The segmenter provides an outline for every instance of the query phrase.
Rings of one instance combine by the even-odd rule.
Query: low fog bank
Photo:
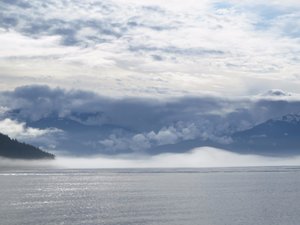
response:
[[[113,156],[101,155],[90,157],[73,157],[59,156],[54,160],[16,160],[0,158],[0,168],[65,168],[69,169],[84,168],[190,168],[213,167],[239,167],[262,166],[300,166],[300,156],[286,157],[272,157],[253,155],[243,155],[226,151],[225,150],[208,147],[200,147],[192,150],[186,153],[168,153],[152,156],[146,155],[132,154]]]
[[[252,155],[243,155],[226,151],[225,150],[208,147],[202,147],[194,149],[187,153],[168,153],[152,156],[132,154],[128,155],[121,155],[112,157],[108,156],[100,156],[88,158],[56,157],[58,158],[53,162],[53,165],[63,168],[181,168],[214,167],[237,167],[260,166],[300,166],[300,155],[295,157],[271,157]]]
[[[56,166],[56,162],[53,160],[45,160],[47,159],[39,160],[12,159],[0,157],[0,170],[3,169],[22,169],[26,168],[30,169],[37,168],[51,168]]]

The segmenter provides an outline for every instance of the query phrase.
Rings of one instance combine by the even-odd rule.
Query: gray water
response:
[[[119,225],[198,225],[296,225],[300,225],[300,167],[286,167],[266,168],[208,169],[148,169],[88,170],[55,170],[51,169],[21,170],[0,170],[0,225],[59,225],[63,224],[78,225],[92,224]]]

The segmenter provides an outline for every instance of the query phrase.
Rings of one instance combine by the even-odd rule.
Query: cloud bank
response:
[[[60,84],[67,88],[81,86],[107,96],[157,96],[161,97],[195,95],[206,93],[234,95],[256,94],[270,88],[287,89],[293,92],[299,92],[299,30],[299,3],[295,1],[262,1],[258,2],[229,0],[225,1],[190,0],[183,2],[176,0],[166,2],[158,1],[128,1],[118,0],[106,1],[92,0],[81,2],[76,0],[68,1],[50,0],[43,2],[34,1],[1,1],[0,30],[1,53],[0,62],[0,89],[4,90],[27,84],[47,84],[53,86]]]
[[[88,92],[80,90],[70,90],[36,85],[19,87],[12,91],[0,92],[0,102],[2,106],[2,112],[0,116],[0,125],[1,131],[10,135],[33,143],[34,140],[40,143],[46,139],[49,146],[55,147],[57,142],[62,143],[57,150],[76,149],[82,153],[86,149],[93,149],[95,155],[99,150],[106,153],[135,152],[144,151],[153,147],[174,144],[185,141],[194,140],[211,141],[222,144],[228,144],[232,142],[230,135],[238,131],[250,128],[269,119],[279,118],[287,114],[299,114],[300,102],[298,95],[286,94],[279,90],[271,90],[265,94],[252,97],[228,98],[213,96],[184,97],[159,100],[155,98],[112,98],[101,96],[93,92]],[[75,145],[70,146],[71,142]]]

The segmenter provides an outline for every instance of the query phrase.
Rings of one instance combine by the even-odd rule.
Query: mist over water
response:
[[[0,159],[0,167],[38,167],[69,168],[139,168],[190,168],[213,167],[237,167],[260,166],[300,166],[300,156],[280,157],[276,157],[252,155],[244,155],[209,147],[200,147],[192,150],[186,153],[166,153],[152,156],[148,155],[138,154],[116,155],[114,156],[100,155],[88,157],[73,157],[59,156],[53,161],[43,160],[35,161]]]
[[[294,157],[271,157],[252,155],[243,155],[219,149],[207,147],[202,148],[197,148],[185,153],[167,153],[153,156],[137,155],[124,155],[112,157],[102,156],[91,158],[76,158],[58,157],[55,163],[58,167],[75,168],[167,168],[210,167],[225,167],[270,166],[279,166],[300,165],[300,156]]]

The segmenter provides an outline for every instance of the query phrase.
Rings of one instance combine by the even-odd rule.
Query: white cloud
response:
[[[61,57],[68,53],[69,54],[74,54],[78,49],[75,47],[67,47],[63,48],[59,45],[60,37],[58,36],[47,36],[36,38],[32,38],[21,34],[15,31],[8,31],[0,30],[0,42],[2,43],[1,48],[1,58],[20,58],[22,57],[27,58],[42,57],[40,58],[47,57]]]
[[[4,8],[2,28],[0,35],[1,51],[0,63],[1,75],[6,84],[0,86],[3,89],[26,83],[47,83],[51,85],[62,85],[66,87],[77,87],[79,83],[87,89],[99,90],[106,95],[119,95],[167,96],[191,94],[195,95],[206,92],[237,94],[253,93],[253,87],[259,85],[263,86],[260,91],[265,89],[290,87],[293,91],[298,91],[299,82],[294,79],[299,70],[299,35],[296,30],[299,11],[295,10],[300,4],[295,1],[265,1],[258,3],[251,1],[224,1],[222,8],[219,1],[180,1],[120,0],[103,2],[95,0],[83,2],[73,0],[66,2],[51,0],[43,4],[38,1],[30,1],[31,8],[16,7],[12,4],[1,3]]]
[[[232,140],[224,135],[222,132],[227,132],[229,124],[217,125],[204,119],[201,120],[197,119],[197,121],[191,122],[192,121],[184,122],[182,121],[178,122],[174,125],[165,126],[160,129],[156,132],[152,130],[152,131],[134,134],[121,135],[113,134],[107,138],[99,141],[99,143],[105,147],[108,152],[132,150],[138,152],[146,150],[152,147],[180,143],[178,142],[189,140],[199,139],[204,141],[209,140],[215,141],[217,143],[229,144]]]
[[[18,121],[7,118],[5,119],[0,121],[0,132],[9,136],[9,137],[17,139],[23,141],[31,141],[49,135],[57,133],[61,133],[62,131],[56,128],[39,129],[30,127],[27,127],[25,123],[23,122],[18,122]]]

